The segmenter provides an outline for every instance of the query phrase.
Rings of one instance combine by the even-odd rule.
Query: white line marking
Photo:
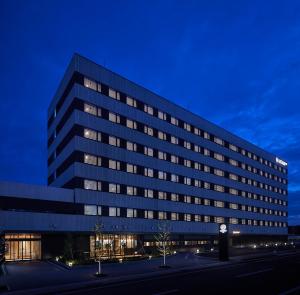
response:
[[[174,293],[176,293],[180,290],[176,289],[172,289],[174,290],[169,290],[157,293],[152,294],[154,295],[164,295]]]
[[[239,278],[255,275],[261,273],[268,272],[272,270],[272,268],[267,268],[269,269],[265,269],[254,272],[242,274],[235,277],[237,278]]]
[[[298,291],[300,290],[300,286],[299,286],[297,287],[296,287],[292,289],[290,289],[286,291],[279,294],[280,295],[284,295],[293,294],[293,292]]]

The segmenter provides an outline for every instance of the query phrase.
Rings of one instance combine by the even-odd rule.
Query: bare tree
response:
[[[99,220],[98,220],[94,227],[95,239],[95,256],[98,261],[98,271],[97,275],[102,275],[101,260],[101,258],[103,250],[103,227],[104,229],[103,223]]]
[[[163,255],[163,267],[166,267],[166,256],[169,251],[169,245],[171,232],[169,223],[165,221],[166,222],[160,222],[157,227],[158,227],[158,229],[157,233],[154,237],[157,242],[157,248],[159,252]]]

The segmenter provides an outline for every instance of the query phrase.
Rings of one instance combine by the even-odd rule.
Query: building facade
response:
[[[275,156],[128,80],[78,55],[74,55],[48,109],[48,187],[23,187],[27,192],[26,202],[23,189],[18,189],[18,185],[0,184],[1,197],[20,199],[21,206],[35,207],[35,202],[47,202],[36,206],[41,209],[34,212],[6,209],[4,231],[8,239],[13,240],[14,235],[28,233],[32,234],[29,238],[41,241],[41,256],[59,251],[50,246],[70,232],[77,238],[78,251],[93,252],[94,239],[93,228],[96,222],[101,221],[105,235],[103,243],[112,245],[115,253],[121,253],[123,244],[128,251],[153,246],[158,224],[167,223],[171,234],[171,241],[174,246],[198,245],[212,240],[217,236],[219,223],[229,224],[229,232],[237,242],[242,242],[273,239],[280,240],[287,236],[287,208],[288,203],[287,180],[287,163]],[[11,213],[15,215],[13,225],[10,220]],[[16,203],[11,200],[11,208]]]

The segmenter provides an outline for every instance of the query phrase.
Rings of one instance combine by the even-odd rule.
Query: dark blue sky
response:
[[[165,1],[28,1],[0,0],[0,121],[1,138],[0,153],[0,179],[41,184],[46,184],[46,109],[73,53],[77,52],[140,84],[246,139],[276,154],[289,162],[289,185],[290,223],[300,224],[300,105],[299,97],[300,78],[300,1]]]

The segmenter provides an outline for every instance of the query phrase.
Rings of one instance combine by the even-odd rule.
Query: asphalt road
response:
[[[262,294],[300,294],[300,252],[296,253],[284,253],[261,258],[247,259],[241,262],[202,270],[161,275],[160,277],[155,277],[135,280],[107,285],[98,286],[90,288],[73,290],[73,291],[62,292],[59,294],[119,294],[150,294],[154,295],[181,294]]]

